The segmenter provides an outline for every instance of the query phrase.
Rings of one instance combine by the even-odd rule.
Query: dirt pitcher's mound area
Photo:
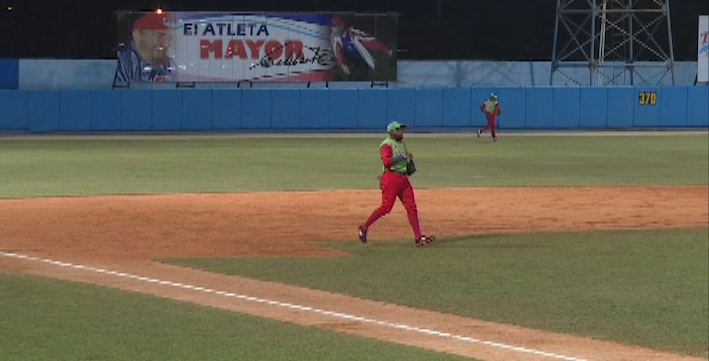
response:
[[[357,242],[356,228],[379,203],[379,192],[375,190],[348,190],[342,191],[245,193],[239,194],[200,194],[71,198],[0,199],[0,269],[81,281],[163,296],[301,324],[310,325],[488,360],[538,360],[564,357],[568,360],[677,360],[689,358],[657,351],[464,318],[301,288],[163,265],[150,260],[160,257],[193,256],[207,257],[300,255],[337,255],[336,251],[311,245],[313,241],[338,241]],[[658,187],[482,188],[417,190],[416,196],[423,230],[441,238],[474,233],[593,229],[662,228],[703,227],[709,226],[709,187],[703,186]],[[391,215],[382,219],[370,229],[370,242],[390,238],[412,238],[403,207],[398,203]],[[146,281],[141,278],[7,256],[8,252],[68,262],[203,287],[199,289]],[[229,297],[219,292],[204,292],[204,288],[278,301],[274,303]],[[371,321],[340,317],[344,314],[364,317]],[[314,308],[338,312],[338,314],[313,312]],[[298,308],[288,306],[293,304],[310,306]],[[427,333],[421,329],[446,332]],[[389,325],[370,320],[388,321]],[[448,333],[466,337],[451,337]]]

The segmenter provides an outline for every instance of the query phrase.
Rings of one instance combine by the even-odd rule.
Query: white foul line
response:
[[[1,256],[31,261],[36,261],[58,266],[82,270],[163,285],[218,295],[253,302],[266,304],[274,306],[311,312],[336,318],[367,323],[430,335],[484,345],[513,351],[569,361],[588,361],[585,359],[511,345],[448,333],[430,329],[411,326],[337,312],[284,302],[277,301],[240,294],[222,291],[176,282],[162,280],[109,270],[47,259],[40,258],[9,252],[0,251]]]

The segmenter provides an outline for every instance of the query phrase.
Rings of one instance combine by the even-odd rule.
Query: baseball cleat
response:
[[[477,131],[477,137],[480,138],[481,133],[479,129]]]
[[[423,236],[422,234],[422,236],[415,240],[415,246],[417,247],[421,247],[429,244],[435,241],[435,236]]]
[[[366,231],[362,225],[361,224],[358,228],[358,232],[359,240],[364,244],[368,243],[367,242],[367,238]]]

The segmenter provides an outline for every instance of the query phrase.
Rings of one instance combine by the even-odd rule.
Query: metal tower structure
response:
[[[566,82],[578,85],[653,85],[660,84],[669,72],[674,85],[674,68],[673,40],[670,17],[669,0],[557,0],[557,5],[551,66],[550,85],[554,84],[554,76],[563,76]],[[582,75],[578,68],[588,68],[588,77]]]

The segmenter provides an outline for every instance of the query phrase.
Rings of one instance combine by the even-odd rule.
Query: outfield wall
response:
[[[0,90],[0,132],[11,132],[170,131],[332,131],[342,130],[381,131],[389,121],[396,120],[406,123],[411,131],[452,131],[483,125],[485,116],[477,109],[491,92],[498,93],[502,112],[497,125],[502,129],[616,129],[639,128],[709,128],[709,86],[639,86],[634,87],[461,87],[327,89],[175,89],[85,90]],[[641,93],[656,95],[643,101],[653,104],[640,104]]]

